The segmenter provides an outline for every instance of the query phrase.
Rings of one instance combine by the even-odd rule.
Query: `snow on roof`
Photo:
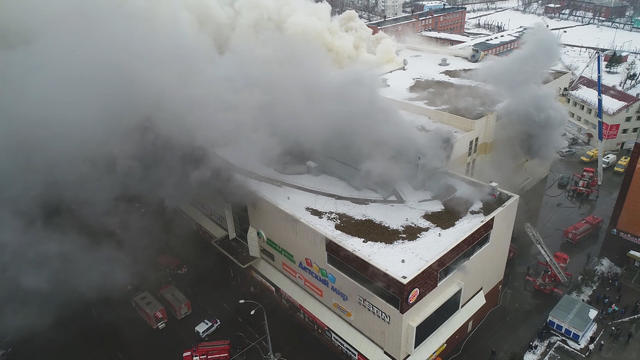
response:
[[[416,79],[423,79],[440,80],[456,84],[471,85],[479,85],[479,83],[469,80],[450,77],[443,72],[447,70],[458,70],[473,69],[478,67],[480,63],[471,63],[465,58],[451,55],[445,48],[441,51],[437,48],[431,48],[423,50],[406,48],[400,51],[399,55],[407,60],[407,64],[405,68],[390,72],[381,76],[385,80],[387,86],[380,90],[381,95],[390,98],[400,100],[411,100],[416,96],[408,90],[414,84]],[[443,57],[447,59],[449,66],[440,66],[438,65]]]
[[[602,103],[603,111],[610,115],[612,115],[633,104],[640,100],[634,96],[614,88],[602,84]],[[597,107],[597,82],[591,79],[581,76],[579,80],[572,87],[569,92],[570,95],[591,105],[592,106]]]
[[[320,233],[374,266],[394,277],[400,282],[405,283],[426,268],[483,224],[488,217],[477,211],[483,204],[479,201],[474,202],[468,213],[460,218],[450,227],[444,230],[424,218],[425,214],[441,211],[444,207],[442,201],[432,198],[430,192],[413,190],[413,201],[404,203],[358,202],[337,199],[294,188],[240,176],[252,190],[268,201],[311,227]],[[336,214],[347,217],[353,221],[372,221],[396,231],[409,227],[420,229],[415,240],[392,239],[392,243],[375,242],[349,235],[337,229],[335,218]],[[329,216],[319,216],[319,214],[333,214]]]
[[[487,36],[479,37],[461,44],[454,45],[452,48],[459,49],[465,48],[479,44],[483,43],[490,44],[499,44],[507,42],[512,41],[518,38],[523,34],[526,29],[525,27],[517,27],[517,28],[493,34]]]
[[[463,42],[467,42],[467,41],[471,40],[471,38],[466,36],[456,34],[439,32],[431,31],[424,31],[420,33],[420,34],[427,37],[441,39],[451,40]]]

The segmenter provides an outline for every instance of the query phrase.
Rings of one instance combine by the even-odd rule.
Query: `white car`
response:
[[[195,332],[203,339],[205,338],[212,333],[221,325],[221,321],[217,319],[209,320],[204,319],[200,324],[198,324],[195,328]]]
[[[614,154],[608,154],[603,157],[603,162],[602,160],[603,166],[603,168],[607,168],[611,166],[616,164],[617,158],[618,157]]]

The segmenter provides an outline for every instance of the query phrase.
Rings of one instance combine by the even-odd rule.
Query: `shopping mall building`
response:
[[[431,176],[426,191],[407,184],[390,189],[360,186],[350,181],[349,171],[343,163],[326,159],[279,171],[256,166],[236,168],[238,181],[242,182],[254,196],[243,206],[217,204],[201,199],[182,208],[215,246],[249,272],[257,275],[286,303],[295,308],[317,331],[351,359],[429,359],[451,355],[461,343],[499,302],[501,287],[519,196],[463,176],[447,173]]]

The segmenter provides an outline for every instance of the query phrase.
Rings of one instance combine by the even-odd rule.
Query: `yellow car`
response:
[[[614,168],[614,172],[619,173],[624,173],[625,169],[626,169],[628,164],[630,160],[630,157],[628,156],[622,156]]]
[[[597,160],[598,156],[598,149],[596,148],[594,148],[590,150],[586,152],[587,153],[580,158],[583,162],[591,162]]]

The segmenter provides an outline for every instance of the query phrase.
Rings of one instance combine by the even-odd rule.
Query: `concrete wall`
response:
[[[413,351],[414,328],[409,323],[420,322],[429,315],[424,313],[430,302],[439,297],[450,283],[463,283],[462,304],[480,289],[491,290],[502,279],[514,222],[518,200],[516,195],[506,203],[495,216],[490,242],[436,288],[403,315],[397,310],[355,282],[327,264],[324,236],[314,229],[265,200],[258,200],[249,206],[249,216],[253,228],[262,232],[271,240],[293,255],[295,262],[291,262],[268,246],[264,240],[260,240],[260,246],[274,254],[275,261],[267,261],[332,311],[342,317],[375,343],[397,359],[404,358]],[[300,263],[304,264],[306,258],[311,259],[314,264],[334,275],[336,279],[334,286],[348,297],[347,301],[331,291],[331,284],[327,287],[299,267]],[[391,317],[387,323],[359,304],[359,297],[363,297]],[[292,268],[318,288],[322,289],[322,297],[310,290],[301,279],[295,277],[283,269],[282,263]],[[352,317],[347,317],[332,304],[338,304],[352,313]]]
[[[249,216],[252,227],[263,232],[267,237],[292,254],[295,259],[295,265],[261,241],[260,246],[274,254],[276,261],[266,261],[271,264],[279,271],[294,281],[302,288],[332,311],[350,323],[371,340],[386,351],[392,354],[399,355],[402,324],[402,316],[399,311],[329,265],[326,260],[325,237],[317,231],[279,208],[264,200],[258,200],[249,206]],[[299,267],[299,262],[304,264],[305,258],[309,258],[316,265],[334,275],[336,279],[334,286],[349,297],[346,301],[331,290],[331,284],[327,287]],[[323,295],[319,296],[304,285],[303,281],[295,278],[283,270],[282,263],[292,267],[301,275],[323,291]],[[387,323],[359,304],[359,297],[365,298],[390,317],[391,322]],[[332,304],[338,304],[352,313],[352,317],[347,317]]]
[[[475,254],[452,274],[441,282],[436,289],[431,292],[416,305],[415,305],[404,315],[405,347],[403,354],[412,353],[415,334],[415,329],[408,323],[419,323],[431,313],[425,315],[425,311],[435,299],[439,298],[442,290],[453,284],[462,284],[462,291],[461,304],[463,304],[481,289],[487,293],[502,281],[514,224],[519,197],[515,196],[502,206],[504,207],[494,216],[494,224],[489,243]]]

